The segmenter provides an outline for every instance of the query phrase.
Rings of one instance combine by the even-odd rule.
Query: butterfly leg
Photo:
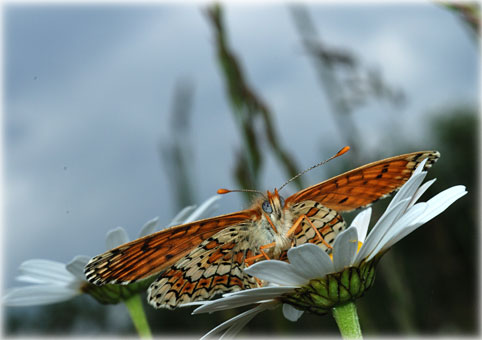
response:
[[[264,250],[264,249],[268,249],[276,245],[276,244],[277,243],[273,242],[272,243],[264,245],[259,247],[261,254],[256,255],[245,259],[245,266],[248,267],[252,264],[256,262],[256,260],[263,257],[267,260],[271,259],[269,257]],[[259,287],[260,287],[264,286],[261,280],[255,277],[255,279]]]
[[[264,258],[267,260],[271,259],[269,257],[264,250],[264,249],[268,249],[271,248],[276,245],[276,242],[273,242],[268,244],[262,246],[261,245],[259,249],[261,253],[262,254],[260,254],[246,258],[245,261],[244,260],[246,266],[248,266],[254,263],[257,259],[265,257]]]
[[[327,243],[322,236],[318,230],[313,224],[309,218],[304,214],[303,213],[296,221],[291,228],[287,231],[286,236],[291,236],[302,222],[304,218],[312,228],[319,239],[324,245],[330,249],[333,247]]]

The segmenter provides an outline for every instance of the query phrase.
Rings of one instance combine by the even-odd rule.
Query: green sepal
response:
[[[331,304],[331,300],[324,297],[320,295],[314,294],[310,294],[310,297],[313,302],[318,306],[325,308],[329,307]]]
[[[363,292],[365,286],[364,285],[361,281],[360,276],[358,272],[354,271],[351,276],[348,286],[350,291],[353,296],[357,296],[361,293],[359,292]]]
[[[329,293],[329,298],[333,301],[339,301],[339,284],[340,286],[339,278],[333,275],[328,275]]]
[[[87,282],[81,287],[82,292],[90,295],[99,302],[103,304],[116,304],[124,301],[139,293],[146,291],[150,284],[154,281],[156,277],[155,276],[130,284],[125,285],[115,284],[108,284],[100,286],[95,285]]]
[[[310,288],[319,295],[320,295],[327,298],[329,296],[327,287],[324,281],[320,280],[312,280],[312,282],[310,282],[310,285],[306,287],[309,291]]]

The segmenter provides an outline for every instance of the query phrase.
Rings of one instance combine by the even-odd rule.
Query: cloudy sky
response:
[[[42,258],[68,262],[77,254],[95,255],[105,250],[105,234],[110,229],[122,225],[133,238],[143,223],[157,215],[165,225],[176,214],[168,179],[157,146],[173,137],[169,121],[173,90],[180,79],[189,79],[194,87],[190,141],[193,151],[190,167],[196,198],[200,202],[214,194],[219,187],[237,187],[231,173],[242,141],[233,120],[217,60],[213,33],[203,13],[204,5],[185,3],[177,5],[7,5],[4,15],[4,75],[5,217],[4,226],[5,286],[11,287],[19,263],[31,258]],[[362,139],[358,148],[367,156],[366,162],[394,155],[382,146],[404,136],[420,149],[432,149],[426,128],[428,118],[453,105],[476,105],[478,92],[478,55],[474,38],[453,13],[431,3],[393,5],[309,5],[308,9],[324,43],[356,53],[363,65],[380,69],[386,82],[403,90],[408,102],[401,108],[374,101],[357,112],[354,118]],[[289,10],[283,4],[243,5],[225,6],[229,43],[240,58],[248,80],[274,112],[274,121],[282,142],[303,169],[328,157],[347,143],[334,125],[324,93],[320,88],[313,66],[303,50]],[[267,152],[262,191],[280,185],[287,179]],[[221,199],[218,213],[224,213],[242,208],[241,197],[232,195]],[[311,185],[324,179],[325,169],[319,169],[306,176]]]

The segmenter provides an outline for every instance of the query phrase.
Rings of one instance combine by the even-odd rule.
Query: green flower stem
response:
[[[131,318],[138,333],[140,338],[147,339],[152,339],[151,331],[145,315],[140,294],[136,294],[123,301],[125,304],[129,312]]]
[[[346,303],[333,308],[332,313],[335,319],[341,334],[344,339],[362,339],[362,335],[357,312],[356,307],[353,301],[350,301]]]

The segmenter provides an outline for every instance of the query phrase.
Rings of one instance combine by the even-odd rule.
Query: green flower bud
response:
[[[308,311],[319,315],[330,313],[332,308],[355,300],[360,297],[373,285],[375,277],[375,268],[381,256],[377,256],[372,260],[368,262],[362,262],[356,267],[346,267],[343,271],[326,275],[325,277],[317,279],[313,279],[306,285],[297,289],[293,292],[285,294],[281,297],[282,301],[292,305],[298,309]]]

